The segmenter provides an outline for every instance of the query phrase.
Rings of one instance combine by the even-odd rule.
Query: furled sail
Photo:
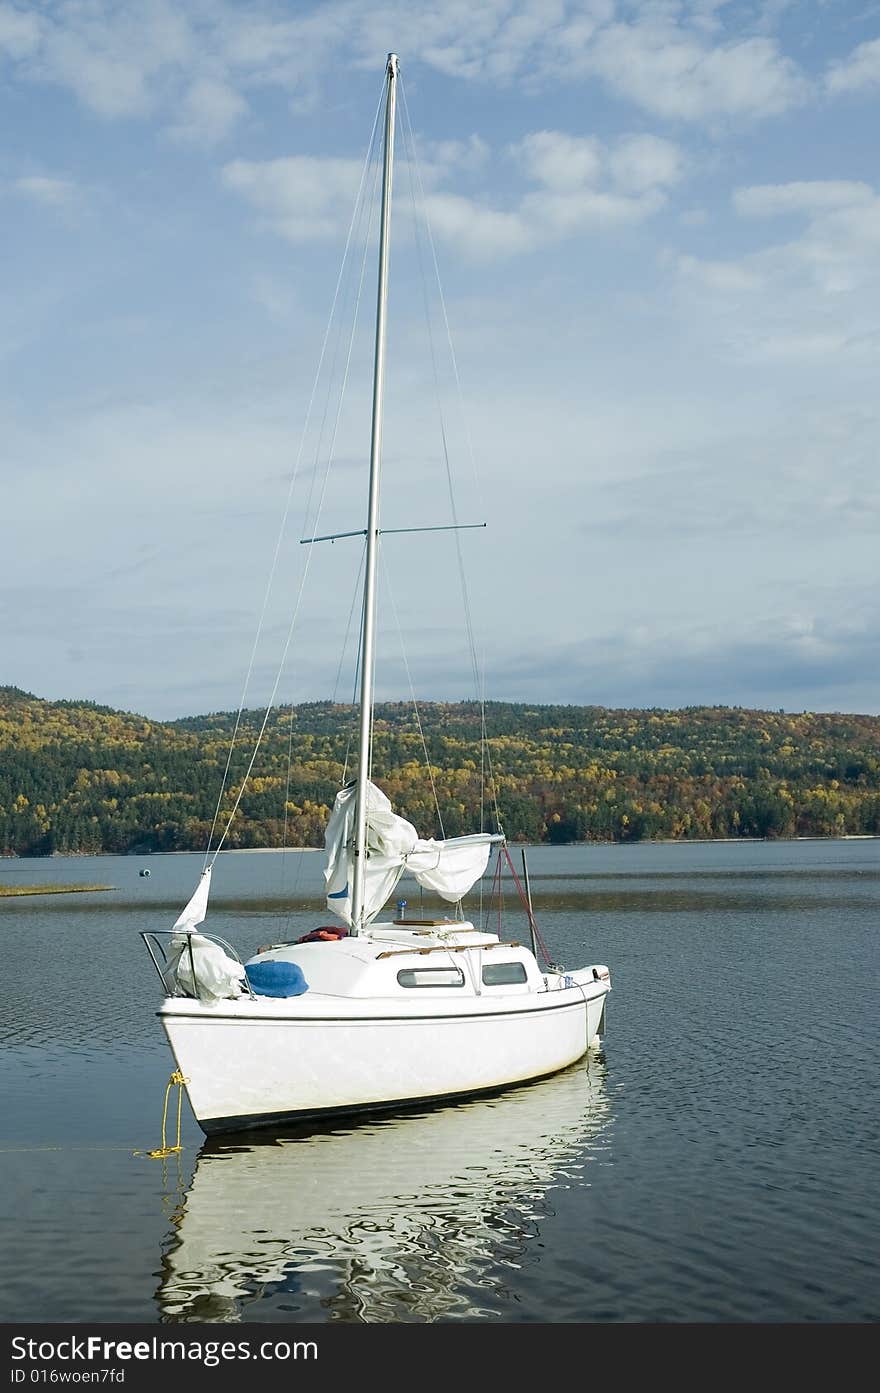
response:
[[[394,813],[387,797],[375,784],[367,785],[367,861],[364,880],[364,911],[367,922],[373,918],[387,901],[404,871],[410,871],[419,883],[455,903],[471,888],[485,871],[491,845],[504,839],[497,835],[481,834],[442,841],[420,838],[412,824]],[[352,923],[351,888],[357,787],[354,781],[338,792],[324,837],[328,863],[324,871],[328,907],[348,924]]]
[[[174,925],[174,929],[191,929],[203,921],[206,917],[212,869],[209,865],[203,872],[194,893],[181,913]]]
[[[210,1003],[239,996],[244,989],[245,973],[241,964],[229,957],[219,945],[193,931],[206,917],[212,867],[206,867],[194,893],[175,923],[163,975],[168,990],[173,994],[193,996]]]

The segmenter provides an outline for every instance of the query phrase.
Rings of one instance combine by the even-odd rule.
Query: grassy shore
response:
[[[0,884],[0,898],[44,894],[64,894],[93,892],[111,890],[115,887],[104,885],[72,885],[68,884],[56,885],[27,885],[13,886]]]

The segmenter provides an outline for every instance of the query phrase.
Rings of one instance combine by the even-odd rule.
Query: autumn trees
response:
[[[387,704],[376,708],[374,770],[392,803],[426,835],[461,836],[483,824],[492,827],[495,799],[510,840],[564,842],[745,837],[880,835],[880,717],[753,711],[736,708],[690,708],[676,711],[489,703],[484,711],[488,750],[481,752],[482,712],[476,703],[424,704],[417,719],[409,704]],[[236,718],[229,712],[164,723],[86,703],[46,702],[14,688],[0,688],[0,855],[203,850],[207,844]],[[351,770],[353,710],[329,703],[312,703],[272,711],[261,750],[227,841],[231,847],[320,846],[336,790]],[[264,712],[244,712],[229,769],[229,794],[219,809],[221,826],[241,784]]]

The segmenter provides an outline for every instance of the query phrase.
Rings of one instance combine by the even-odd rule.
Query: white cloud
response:
[[[582,56],[589,48],[596,35],[604,25],[611,23],[615,17],[616,7],[614,0],[594,0],[594,2],[570,6],[567,10],[565,19],[554,27],[548,26],[545,38],[544,66],[546,74],[555,73],[557,77],[566,75],[572,68],[576,69]]]
[[[433,182],[439,177],[452,173],[476,174],[484,169],[490,159],[490,147],[480,136],[473,134],[466,140],[419,140],[417,147],[417,154],[422,181],[426,184]]]
[[[607,152],[598,140],[557,131],[538,131],[507,148],[533,185],[507,206],[493,206],[488,197],[472,198],[442,186],[459,167],[458,155],[463,152],[474,162],[485,163],[490,152],[483,141],[433,144],[427,147],[431,160],[420,167],[426,193],[425,211],[433,232],[476,260],[516,254],[590,230],[600,230],[638,223],[656,212],[664,203],[662,184],[682,177],[684,158],[676,145],[649,135],[625,137]],[[232,161],[223,170],[223,183],[266,215],[270,227],[294,241],[341,234],[349,224],[362,168],[353,160],[299,156],[265,162]],[[411,214],[405,201],[399,209],[403,217]]]
[[[43,29],[43,22],[41,17],[33,13],[25,12],[7,4],[0,4],[0,51],[5,50],[12,59],[20,59],[26,57],[38,47]]]
[[[877,286],[880,263],[880,199],[875,195],[869,203],[860,202],[830,211],[813,219],[802,238],[791,248],[811,275],[814,282],[825,294],[838,295],[860,291],[864,294],[869,286]],[[869,303],[865,300],[863,307],[866,311]]]
[[[604,178],[609,178],[614,185],[625,192],[639,194],[678,182],[684,176],[686,161],[681,147],[669,140],[650,134],[623,135],[607,148],[596,137],[571,135],[560,131],[543,130],[529,134],[508,149],[527,177],[562,196],[597,184]]]
[[[827,359],[841,352],[847,345],[846,337],[842,333],[828,332],[792,333],[776,335],[770,334],[754,345],[752,356],[756,361],[777,362],[791,362]]]
[[[592,137],[578,137],[556,131],[542,130],[530,134],[510,147],[510,152],[529,178],[559,193],[565,193],[596,182],[600,175],[603,157],[600,141]]]
[[[867,183],[852,181],[796,181],[784,184],[751,186],[737,189],[734,194],[734,206],[740,215],[758,217],[795,213],[812,213],[859,204],[869,204],[874,198],[873,190]]]
[[[516,79],[531,85],[549,80],[551,73],[556,81],[571,45],[587,44],[599,25],[613,18],[615,0],[481,0],[478,5],[469,0],[385,0],[385,4],[364,0],[344,4],[345,26],[350,36],[350,50],[360,65],[374,67],[377,53],[392,46],[401,56],[405,73],[409,64],[423,63],[446,76],[507,86]]]
[[[537,631],[530,647],[541,654],[540,662],[520,656],[499,662],[493,695],[510,700],[541,700],[549,678],[558,699],[580,704],[586,700],[611,707],[639,707],[648,703],[673,708],[704,703],[772,709],[863,712],[876,710],[873,685],[880,632],[868,601],[856,615],[843,617],[828,597],[828,609],[757,611],[721,627],[713,623],[687,626],[666,616],[649,626],[634,624],[622,630],[599,632],[584,641],[555,646]],[[842,587],[834,599],[850,603],[850,587]]]
[[[344,158],[297,155],[266,161],[231,160],[222,168],[222,183],[260,211],[273,231],[295,242],[344,235],[351,224],[355,201],[364,171],[362,161]],[[491,228],[495,229],[495,244],[513,251],[522,234],[509,237],[503,232],[508,216],[449,193],[433,193],[451,174],[479,169],[489,159],[489,147],[476,135],[467,140],[424,142],[417,172],[439,230],[455,235],[468,222],[474,245],[492,246]],[[407,160],[397,159],[395,175],[396,187],[419,189],[419,181]],[[402,197],[397,208],[402,219],[411,216],[411,202]]]
[[[247,110],[247,103],[236,90],[224,82],[202,77],[192,84],[183,101],[178,119],[170,128],[171,134],[181,141],[198,144],[212,144],[226,137],[239,119]]]
[[[274,229],[293,241],[332,236],[344,232],[350,218],[363,167],[358,161],[337,158],[319,159],[302,155],[263,162],[235,160],[223,167],[222,178],[226,187],[239,194],[264,214]]]
[[[520,5],[509,6],[510,14],[499,17],[499,24],[486,53],[486,74],[492,79],[506,81],[527,67],[531,55],[545,43],[547,31],[564,19],[567,7],[563,0],[527,0]],[[608,5],[599,6],[586,4],[583,9],[604,12]]]
[[[534,234],[527,222],[518,211],[495,210],[461,195],[437,192],[426,197],[426,212],[433,232],[449,241],[455,242],[472,256],[482,258],[519,253],[532,248]]]
[[[685,255],[666,257],[677,273],[679,286],[687,296],[690,322],[712,338],[716,350],[737,361],[786,366],[802,375],[798,387],[803,391],[808,372],[826,370],[829,364],[861,374],[876,352],[880,314],[880,195],[865,183],[857,181],[796,181],[789,184],[746,186],[735,191],[732,202],[741,217],[752,219],[784,216],[798,219],[799,230],[742,257],[724,260]]]
[[[651,112],[669,118],[696,121],[714,117],[765,117],[781,113],[805,98],[807,82],[793,62],[781,54],[775,42],[766,38],[749,38],[710,48],[699,35],[667,21],[650,18],[636,24],[613,24],[602,30],[578,62],[581,69],[602,76],[613,90]]]
[[[53,5],[40,19],[0,6],[0,46],[21,62],[18,78],[58,86],[71,92],[83,106],[105,118],[165,118],[176,138],[211,142],[223,136],[246,107],[241,85],[279,83],[292,98],[304,71],[320,66],[322,43],[328,43],[336,31],[320,14],[284,24],[250,11],[244,14],[220,0],[209,9],[189,0],[147,0],[135,7],[109,0]],[[309,28],[316,30],[310,43]]]
[[[649,134],[626,136],[619,140],[610,154],[609,161],[613,180],[621,189],[639,194],[658,187],[668,187],[680,181],[685,174],[685,157],[680,147],[668,140]]]
[[[532,226],[535,246],[546,240],[549,233],[554,238],[569,236],[583,231],[610,229],[639,222],[659,209],[663,201],[662,196],[653,191],[639,197],[631,197],[613,192],[582,190],[563,195],[545,192],[527,195],[522,202],[522,214],[527,224]]]
[[[694,207],[685,210],[679,214],[679,220],[683,226],[690,228],[697,228],[706,226],[709,221],[709,215],[707,209],[700,207]]]
[[[733,293],[753,290],[761,287],[763,279],[756,268],[744,262],[699,259],[692,256],[682,255],[676,259],[676,269],[683,275],[698,281],[709,289]]]
[[[37,202],[53,206],[67,205],[74,196],[76,191],[74,183],[70,179],[34,175],[21,177],[13,181],[13,188],[23,195]]]
[[[734,196],[734,206],[743,216],[768,216],[799,213],[807,219],[807,225],[802,235],[780,247],[768,249],[751,260],[761,260],[776,279],[789,280],[803,272],[808,274],[813,285],[826,294],[840,294],[875,281],[877,276],[877,254],[880,249],[880,198],[868,184],[854,181],[806,181],[782,185],[753,186],[737,190]]]
[[[161,0],[133,8],[112,6],[99,0],[89,5],[72,5],[56,10],[44,29],[40,49],[30,70],[32,76],[71,89],[84,105],[105,117],[144,115],[152,111],[157,97],[156,84],[169,69],[183,71],[198,58],[198,44],[185,14]]]
[[[505,83],[539,71],[538,55],[546,51],[561,24],[574,25],[581,39],[613,14],[613,0],[482,0],[478,7],[463,0],[390,0],[379,6],[367,0],[329,0],[293,7],[289,16],[268,1],[246,6],[215,0],[209,7],[194,0],[148,0],[135,7],[108,0],[88,0],[54,7],[45,17],[23,13],[7,4],[0,5],[0,44],[14,59],[36,58],[22,74],[26,79],[52,83],[71,90],[83,104],[105,116],[142,116],[168,101],[172,126],[186,125],[177,110],[193,83],[216,82],[241,93],[245,87],[278,86],[291,101],[313,98],[329,65],[377,68],[389,46],[401,52],[404,64],[421,64],[460,79]]]
[[[247,89],[281,87],[289,102],[313,101],[329,65],[376,68],[388,46],[401,52],[404,67],[424,65],[457,80],[505,85],[517,82],[530,89],[599,76],[618,95],[651,112],[676,119],[699,120],[714,116],[762,117],[788,110],[808,89],[803,74],[772,38],[747,32],[720,40],[719,6],[637,5],[631,23],[615,22],[615,0],[483,0],[478,6],[465,0],[389,0],[378,6],[366,0],[326,0],[282,17],[267,0],[244,7],[218,0],[209,7],[194,0],[148,0],[136,7],[104,0],[56,6],[40,17],[0,4],[0,43],[14,59],[27,60],[19,76],[68,88],[87,107],[106,117],[133,117],[166,110],[171,127],[193,138],[217,139],[240,113]],[[874,59],[869,45],[861,46],[837,84],[866,81]]]
[[[857,91],[880,85],[880,38],[860,44],[847,58],[832,65],[826,76],[826,86],[829,92],[834,93]]]

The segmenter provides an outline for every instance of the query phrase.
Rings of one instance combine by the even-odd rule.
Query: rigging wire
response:
[[[345,632],[331,698],[331,704],[335,704],[338,693],[342,672],[349,641],[356,602],[361,595],[361,582],[366,554],[366,540],[365,538],[357,573]],[[360,649],[359,642],[358,653]]]
[[[506,844],[499,850],[499,865],[503,853],[507,862],[518,893],[536,942],[540,948],[547,967],[551,966],[551,957],[538,928],[530,901],[525,889],[521,882],[507,848]]]
[[[460,376],[439,269],[435,243],[433,238],[421,170],[404,85],[400,79],[401,104],[404,115],[404,143],[411,155],[410,189],[415,213],[415,193],[412,170],[418,182],[424,225],[430,249],[436,284],[445,327],[451,362],[471,464],[478,495],[482,503],[482,491],[465,408]],[[470,601],[460,540],[456,531],[455,541],[467,632],[476,693],[480,708],[481,738],[481,830],[484,822],[482,783],[484,765],[488,763],[490,792],[498,831],[502,829],[497,793],[497,787],[486,728],[485,665],[478,662]],[[419,218],[414,215],[415,239],[425,301],[431,359],[439,405],[439,386],[436,357],[427,304],[426,278],[423,271]],[[453,522],[458,524],[445,425],[440,406],[441,433]]]
[[[365,541],[352,594],[352,599],[331,698],[331,706],[336,704],[343,666],[349,642],[355,607],[358,598],[366,551]],[[284,896],[284,884],[282,876],[282,896],[290,901],[285,922],[289,928],[293,920],[293,901],[298,893],[302,875],[303,861],[302,848],[298,848],[300,852],[296,859],[294,879],[288,896]],[[291,703],[290,710],[291,714],[288,745],[283,841],[286,849],[288,817],[287,808],[290,798],[293,722],[294,707]],[[348,735],[341,782],[341,786],[345,784],[349,750],[354,727],[353,718],[349,723]],[[360,644],[359,638],[356,660],[355,685],[359,666]],[[351,703],[353,714],[355,701],[354,696]]]
[[[296,858],[293,881],[288,895],[286,884],[286,869],[290,795],[292,756],[292,741],[294,722],[294,705],[291,701],[289,705],[289,717],[288,742],[283,821],[280,893],[283,899],[292,899],[298,891],[301,876],[302,864],[301,854]]]
[[[401,653],[409,685],[412,704],[422,745],[426,768],[431,786],[441,839],[445,840],[445,831],[434,777],[426,741],[406,650],[404,637],[395,600],[389,572],[385,562],[383,553],[380,549],[383,576],[390,600],[399,638]]]
[[[363,244],[360,275],[357,285],[354,315],[356,321],[365,272],[367,252],[370,246],[374,220],[378,203],[377,192],[381,165],[377,157],[378,112],[374,123],[368,157],[372,173],[372,182],[367,196],[359,199],[359,220],[353,241]],[[316,481],[319,475],[319,462],[321,458],[325,430],[335,387],[337,361],[342,341],[342,329],[352,311],[350,305],[338,317],[336,338],[321,421],[317,436],[309,492],[303,516],[307,521],[311,513]],[[335,424],[337,431],[345,388],[343,384],[338,401]],[[336,431],[328,453],[328,469],[332,459]],[[317,521],[318,513],[311,535],[313,539],[317,531]]]
[[[375,700],[373,700],[370,712],[369,757],[369,765],[367,773],[368,780],[372,783],[373,771],[375,720]],[[372,652],[371,688],[375,694],[375,675],[378,650],[378,644],[374,642]],[[381,558],[382,553],[381,538],[377,538],[377,560]],[[366,605],[366,593],[363,601]]]
[[[278,690],[292,640],[311,565],[312,551],[310,546],[306,560],[296,602],[288,629],[275,680],[249,763],[222,835],[215,851],[214,860],[221,849],[238,808],[254,765]],[[317,533],[326,493],[342,405],[340,400],[332,440],[317,510],[312,541]],[[360,302],[360,294],[363,284],[363,273],[360,283],[354,323],[352,329],[342,389],[343,397],[347,382],[357,325],[357,312]]]
[[[350,249],[357,217],[363,210],[362,195],[374,149],[382,99],[380,95],[343,254],[327,327],[325,332],[303,432],[270,570],[269,579],[239,707],[205,857],[205,866],[214,864],[226,839],[252,771],[280,683],[310,568],[312,548],[308,550],[298,594],[274,684],[247,768],[220,838],[211,858],[211,846],[227,784],[230,764],[261,633],[290,508],[294,483],[298,472],[309,422]],[[364,240],[364,248],[353,322],[341,395],[345,392],[356,332],[369,240],[368,235]],[[312,537],[316,535],[325,496],[342,406],[340,399]]]
[[[358,726],[357,713],[357,703],[363,646],[363,620],[365,601],[365,593],[361,592],[361,609],[358,636],[358,641],[353,678],[353,684],[345,754],[343,768],[342,786],[346,785],[351,746]],[[361,561],[361,567],[365,566],[366,556],[366,538]]]
[[[290,483],[281,526],[276,544],[258,627],[226,762],[221,789],[209,836],[204,865],[213,864],[223,846],[240,804],[262,742],[287,658],[311,562],[311,546],[303,571],[300,587],[273,687],[244,777],[241,781],[234,803],[212,857],[211,848],[228,782],[233,752],[241,726],[244,705],[252,674],[259,641],[263,629],[269,599],[288,519],[294,484],[299,472],[306,436],[314,407],[320,376],[327,353],[331,330],[336,320],[337,335],[332,357],[330,379],[334,378],[341,341],[340,321],[336,314],[339,303],[344,274],[353,240],[361,232],[365,209],[370,200],[364,199],[363,195],[375,146],[381,103],[381,94],[361,175],[357,197],[348,232],[343,259],[336,285],[330,314],[322,345],[318,368],[309,401],[305,427]],[[460,540],[456,534],[455,541],[471,661],[478,693],[481,721],[481,828],[483,824],[483,785],[485,781],[485,766],[488,759],[491,794],[493,800],[497,824],[500,830],[501,824],[490,752],[488,748],[485,719],[485,688],[477,656],[471,608],[463,562]],[[336,412],[318,504],[310,540],[315,540],[324,503],[339,430],[343,402],[350,371],[370,239],[370,221],[368,218],[354,310],[354,320],[347,351],[339,402]],[[412,156],[410,178],[410,192],[415,206],[415,194],[412,173],[414,167],[419,182],[425,222],[453,365],[453,369],[464,416],[461,385],[439,273],[435,248],[428,218],[422,178],[415,147],[415,143],[405,95],[401,88],[405,118],[404,141],[408,140]],[[457,511],[452,480],[446,426],[440,401],[439,380],[436,353],[428,308],[421,239],[418,232],[418,218],[416,218],[416,243],[425,301],[432,366],[440,413],[440,425],[450,502],[454,523],[457,527]],[[329,387],[319,430],[314,469],[312,473],[307,513],[311,512],[312,499],[318,474],[318,462],[329,413]],[[417,706],[407,657],[404,650],[403,655],[420,733],[431,780],[437,814],[442,830],[442,820],[419,712]],[[287,791],[285,796],[284,839],[286,843],[291,761],[292,757],[292,722],[291,718],[288,745]],[[372,778],[372,749],[375,726],[375,712],[371,716],[371,765],[367,776]],[[479,487],[472,444],[468,431],[468,445],[475,477]],[[378,179],[378,165],[374,162],[373,195]],[[348,749],[344,765],[347,772]],[[395,618],[400,625],[395,607]],[[376,655],[374,651],[373,661],[375,666]],[[358,668],[361,662],[358,654]]]

